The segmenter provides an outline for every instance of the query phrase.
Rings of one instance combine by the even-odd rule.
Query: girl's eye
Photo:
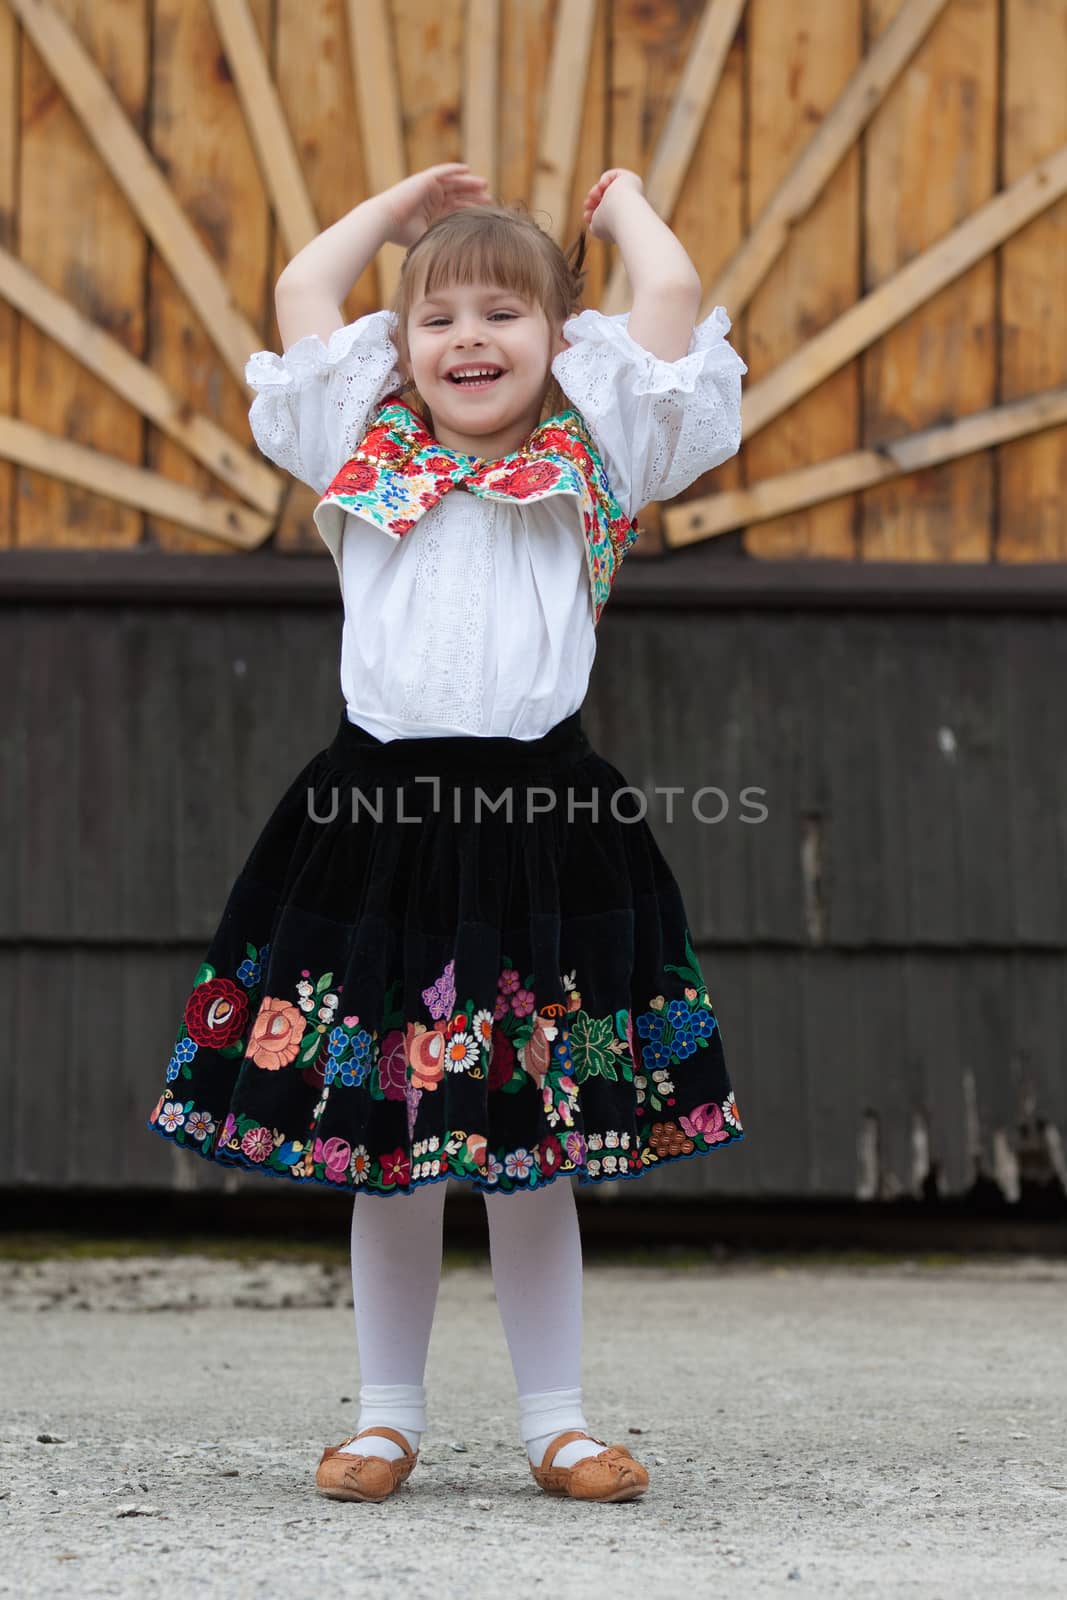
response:
[[[491,317],[500,316],[504,316],[510,318],[514,317],[514,313],[506,311],[498,311],[491,314]],[[441,321],[448,320],[442,317],[437,317],[428,322],[426,325],[431,327]]]

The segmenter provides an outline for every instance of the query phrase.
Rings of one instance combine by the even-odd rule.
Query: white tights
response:
[[[538,1466],[548,1442],[563,1430],[587,1430],[581,1398],[582,1307],[582,1251],[572,1180],[562,1175],[536,1191],[485,1197],[494,1288],[518,1391],[521,1433],[531,1461]],[[416,1450],[426,1426],[424,1374],[442,1264],[445,1181],[423,1185],[409,1195],[355,1197],[351,1231],[353,1294],[361,1374],[360,1413],[356,1432],[384,1424],[402,1432]],[[566,1467],[603,1447],[591,1441],[574,1441],[557,1453],[554,1464]],[[396,1442],[374,1437],[373,1453],[396,1459],[402,1453]],[[347,1447],[351,1453],[369,1452],[369,1437]]]

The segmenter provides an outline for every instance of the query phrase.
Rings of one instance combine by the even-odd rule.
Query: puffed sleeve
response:
[[[302,338],[280,356],[270,351],[255,352],[246,363],[245,380],[256,392],[249,414],[251,432],[264,455],[321,494],[352,454],[366,429],[372,409],[380,399],[404,386],[405,379],[397,366],[397,350],[390,336],[396,320],[393,312],[386,310],[371,313],[333,331],[327,344],[315,333]]]
[[[608,316],[594,309],[586,309],[562,327],[570,347],[553,358],[552,370],[565,394],[582,416],[600,452],[614,492],[627,518],[633,518],[649,501],[668,500],[739,451],[741,437],[741,377],[749,368],[725,338],[732,324],[723,306],[717,306],[709,317],[695,327],[687,354],[676,361],[661,360],[629,337],[629,312]]]

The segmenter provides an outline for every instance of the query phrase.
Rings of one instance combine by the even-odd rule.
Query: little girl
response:
[[[744,1138],[713,1008],[691,941],[680,890],[623,775],[593,750],[580,723],[599,619],[645,503],[671,497],[739,450],[741,360],[724,338],[731,325],[722,306],[694,329],[701,288],[692,262],[625,169],[605,171],[584,202],[589,232],[620,247],[635,297],[628,315],[580,312],[585,235],[566,253],[521,209],[496,204],[464,163],[424,170],[360,205],[306,246],[280,275],[275,298],[285,353],[250,357],[251,429],[263,453],[318,492],[314,521],[336,564],[344,603],[340,680],[345,703],[334,739],[295,776],[255,842],[191,989],[152,1125],[172,1142],[219,1162],[352,1193],[352,1281],[362,1384],[356,1435],[322,1454],[319,1491],[344,1500],[383,1500],[412,1471],[426,1424],[424,1372],[441,1268],[444,1180],[452,1176],[486,1195],[493,1281],[517,1386],[521,1433],[536,1482],[547,1491],[587,1500],[631,1500],[645,1491],[649,1473],[624,1449],[588,1433],[581,1395],[582,1257],[573,1185],[629,1179]],[[408,247],[393,307],[343,325],[342,300],[386,240]]]

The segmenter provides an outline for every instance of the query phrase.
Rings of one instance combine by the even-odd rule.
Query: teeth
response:
[[[499,369],[483,369],[476,371],[466,371],[462,373],[450,375],[453,382],[477,381],[487,378],[493,378],[500,375]]]

